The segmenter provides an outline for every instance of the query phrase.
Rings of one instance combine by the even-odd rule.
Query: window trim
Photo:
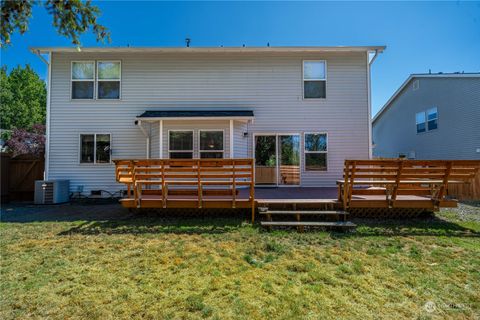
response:
[[[438,121],[439,117],[438,112],[438,107],[435,106],[430,108],[425,111],[426,125],[426,129],[428,132],[438,130]],[[430,120],[431,121],[428,117],[428,111],[435,109],[436,118],[435,118],[431,120],[436,120],[437,126],[435,129],[431,129],[430,131],[428,124]]]
[[[426,111],[415,112],[415,129],[417,134],[422,134],[428,132],[427,127],[426,115]],[[424,117],[424,121],[423,123],[425,124],[425,131],[419,132],[418,129],[418,125],[422,123],[422,122],[417,122],[417,115],[423,113]]]
[[[95,60],[72,60],[71,62],[70,75],[70,100],[73,101],[94,101],[96,97],[96,62]],[[73,79],[73,64],[76,63],[93,63],[94,73],[93,78],[91,79]],[[93,94],[92,98],[81,98],[79,99],[73,98],[73,83],[74,81],[79,82],[93,82]]]
[[[198,132],[198,158],[201,158],[201,154],[202,152],[207,153],[216,153],[221,152],[222,154],[222,159],[226,158],[225,157],[225,144],[226,146],[225,139],[225,129],[199,129]],[[201,150],[201,132],[222,132],[222,141],[223,149],[221,150]]]
[[[194,153],[195,147],[194,143],[195,141],[195,130],[189,129],[169,129],[167,132],[167,140],[168,150],[167,148],[168,159],[172,159],[170,157],[170,153],[172,152],[185,153],[192,153],[192,159],[196,158],[195,157],[195,151]],[[170,147],[170,132],[192,132],[192,150],[171,150]]]
[[[112,163],[112,147],[113,143],[112,134],[108,132],[81,132],[78,136],[78,163],[82,166],[95,165],[93,166],[111,165]],[[107,163],[97,163],[96,154],[96,150],[97,148],[96,143],[97,139],[97,135],[109,135],[110,139],[110,151],[109,162]],[[88,162],[83,162],[81,161],[82,155],[81,151],[82,152],[81,148],[82,144],[82,140],[81,139],[82,135],[93,135],[94,137],[94,162],[86,163]]]
[[[302,70],[302,81],[301,85],[302,89],[302,100],[311,101],[309,100],[316,101],[321,100],[325,100],[327,99],[327,95],[328,81],[327,82],[328,75],[327,60],[323,59],[304,59],[301,66]],[[305,80],[304,67],[305,62],[323,62],[325,67],[325,75],[324,79],[311,79]],[[325,81],[325,97],[323,98],[305,98],[305,81]]]
[[[303,135],[303,172],[306,173],[319,173],[328,172],[329,169],[328,158],[329,143],[328,132],[304,132]],[[325,151],[307,151],[306,148],[306,135],[309,135],[307,134],[325,135],[326,137],[326,144],[327,150]],[[306,154],[309,154],[307,153],[316,154],[327,154],[326,163],[326,169],[324,170],[307,170],[306,163]]]
[[[105,101],[116,101],[121,100],[122,94],[122,61],[120,60],[96,60],[95,69],[95,100]],[[99,90],[98,89],[99,82],[103,82],[103,81],[107,82],[111,82],[118,81],[119,83],[119,97],[117,98],[99,98],[98,95]],[[119,79],[99,79],[98,74],[99,67],[97,66],[101,63],[119,63],[120,67],[119,73]]]

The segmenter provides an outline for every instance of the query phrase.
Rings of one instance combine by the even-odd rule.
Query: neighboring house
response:
[[[455,73],[451,74],[439,73],[437,74],[412,74],[395,93],[373,119],[373,134],[374,156],[388,158],[404,157],[414,159],[480,159],[480,73]]]
[[[367,159],[371,156],[370,65],[385,46],[374,47],[292,47],[234,48],[84,48],[32,48],[34,54],[50,54],[47,117],[46,179],[70,179],[72,191],[106,190],[112,192],[124,187],[115,182],[113,159],[174,158],[256,158],[255,177],[256,185],[279,186],[332,187],[341,176],[345,159]]]

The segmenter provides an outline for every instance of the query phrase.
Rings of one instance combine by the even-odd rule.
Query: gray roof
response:
[[[237,118],[254,117],[253,111],[249,110],[162,110],[160,111],[146,111],[138,117],[139,119],[144,118]]]

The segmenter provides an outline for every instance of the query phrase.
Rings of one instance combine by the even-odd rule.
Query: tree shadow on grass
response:
[[[101,221],[87,221],[75,227],[60,233],[59,235],[65,235],[80,234],[85,235],[108,234],[213,234],[217,234],[235,231],[247,225],[248,221],[244,212],[238,212],[234,211],[227,215],[218,215],[222,213],[211,212],[200,215],[193,216],[190,214],[178,214],[174,212],[160,213],[141,213],[125,219],[120,219]],[[254,228],[259,227],[255,225]]]

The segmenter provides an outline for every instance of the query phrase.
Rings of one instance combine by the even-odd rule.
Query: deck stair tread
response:
[[[353,223],[349,221],[342,222],[344,221],[328,222],[324,221],[320,222],[302,221],[262,221],[260,222],[262,226],[303,226],[336,227],[356,227],[356,224]]]
[[[259,210],[259,213],[263,215],[291,215],[295,214],[304,215],[344,215],[348,214],[348,212],[339,210],[287,210],[267,210],[265,211]]]

